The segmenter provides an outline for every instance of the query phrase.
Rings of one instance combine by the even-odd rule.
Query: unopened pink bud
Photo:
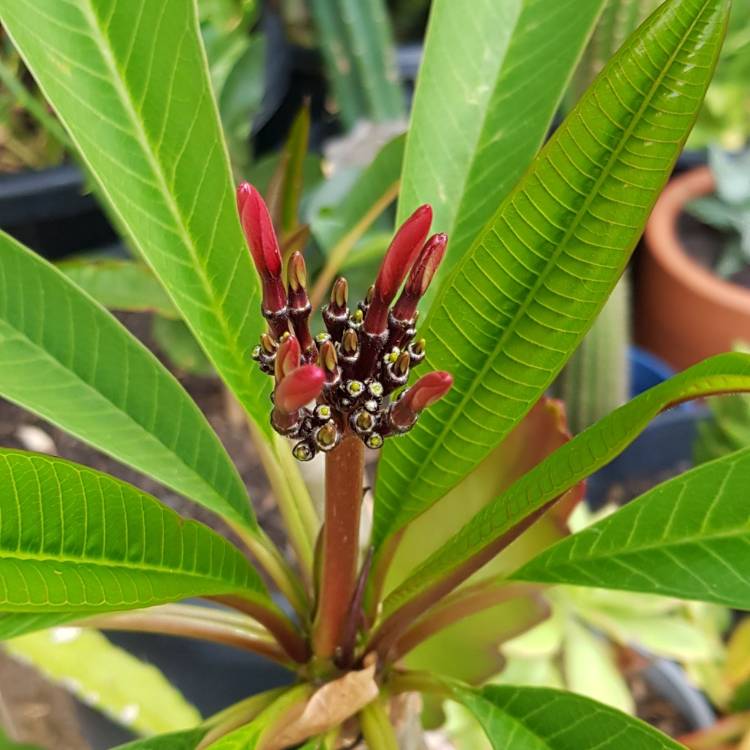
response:
[[[244,182],[237,187],[237,205],[244,234],[256,268],[261,278],[263,289],[263,301],[264,309],[270,312],[278,312],[286,306],[286,296],[281,279],[282,262],[278,242],[268,209],[260,193],[250,183]]]
[[[409,429],[414,423],[419,413],[433,404],[447,394],[453,384],[453,378],[449,373],[442,371],[434,371],[423,376],[393,405],[390,415],[390,421],[397,430]]]
[[[375,283],[373,297],[367,312],[364,325],[366,331],[377,334],[385,330],[387,322],[387,309],[413,264],[427,237],[432,220],[432,208],[428,205],[423,205],[412,214],[397,231],[387,251]]]
[[[301,348],[298,340],[295,336],[289,335],[281,343],[277,351],[275,361],[275,376],[277,384],[284,380],[284,378],[300,366],[301,356]]]
[[[290,373],[277,385],[274,395],[274,402],[277,409],[285,414],[292,414],[319,396],[322,390],[325,380],[325,372],[316,365],[303,365]]]
[[[412,268],[401,296],[395,306],[393,312],[394,317],[398,320],[413,320],[417,305],[420,299],[426,292],[445,254],[448,239],[446,234],[435,234],[426,242]]]

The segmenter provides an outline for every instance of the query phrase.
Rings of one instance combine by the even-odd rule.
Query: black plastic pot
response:
[[[30,171],[0,176],[0,228],[47,258],[54,260],[70,254],[105,248],[116,241],[116,235],[93,196],[86,191],[82,172],[74,165],[64,165],[59,167],[34,172]]]
[[[659,659],[652,662],[642,675],[653,693],[673,706],[684,719],[688,726],[688,731],[694,731],[712,726],[716,719],[716,715],[706,697],[698,690],[690,684],[682,668],[675,664],[666,660]]]
[[[159,635],[128,633],[109,633],[108,638],[141,659],[158,667],[165,675],[202,714],[207,717],[242,699],[269,689],[291,683],[291,674],[274,663],[252,653],[198,641]],[[107,750],[134,739],[134,735],[92,708],[79,703],[79,719],[83,736],[90,743],[92,750]]]

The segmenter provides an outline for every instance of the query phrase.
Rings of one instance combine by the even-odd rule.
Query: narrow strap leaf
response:
[[[591,30],[605,2],[601,0],[538,0],[474,1],[469,13],[464,5],[453,0],[433,0],[408,135],[398,215],[400,223],[419,205],[430,202],[434,211],[434,226],[449,235],[449,247],[439,278],[457,264],[527,168],[542,143]]]
[[[645,592],[686,599],[713,602],[738,609],[750,610],[750,581],[747,574],[748,550],[750,546],[750,521],[747,510],[748,490],[750,486],[750,447],[692,470],[655,488],[606,519],[552,546],[525,565],[511,577],[519,579]]]
[[[668,176],[698,111],[720,49],[728,11],[728,0],[667,0],[614,58],[544,149],[460,262],[432,307],[422,334],[428,341],[428,369],[451,371],[456,384],[448,396],[426,411],[410,434],[386,444],[376,487],[374,542],[379,546],[388,536],[426,509],[482,460],[499,443],[539,399],[587,331],[619,278],[655,201]]]
[[[79,438],[210,509],[256,531],[257,527],[245,488],[231,460],[200,410],[172,375],[121,324],[47,262],[0,231],[0,395],[32,411]]]
[[[2,23],[58,115],[140,254],[150,265],[217,370],[267,435],[271,432],[266,420],[268,384],[267,379],[249,364],[249,354],[263,325],[259,309],[259,288],[237,218],[231,173],[198,29],[195,2],[154,2],[147,0],[10,0],[2,3]]]
[[[272,615],[278,613],[257,573],[240,551],[213,531],[197,522],[187,521],[146,494],[108,475],[59,459],[0,448],[0,611],[33,615],[64,614],[84,615],[134,609],[201,595],[228,595],[240,597]],[[40,627],[49,627],[48,618],[38,618]]]
[[[720,392],[750,391],[750,357],[736,352],[715,357],[691,368],[643,394],[578,435],[558,449],[480,511],[449,541],[438,550],[386,599],[384,606],[385,617],[422,596],[450,572],[464,565],[466,570],[475,570],[493,554],[493,545],[524,519],[541,509],[619,454],[647,425],[660,411],[679,402]]]

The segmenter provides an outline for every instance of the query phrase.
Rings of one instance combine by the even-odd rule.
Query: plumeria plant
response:
[[[543,148],[546,132],[605,0],[517,0],[476,5],[435,0],[404,153],[397,229],[369,293],[354,305],[343,278],[335,281],[322,313],[324,329],[314,335],[303,254],[282,255],[268,210],[256,189],[243,182],[235,195],[193,4],[179,0],[1,0],[2,23],[141,254],[242,409],[273,488],[296,559],[287,559],[258,524],[240,476],[204,417],[172,375],[121,324],[63,274],[4,234],[0,238],[0,393],[221,517],[233,529],[235,542],[180,516],[133,485],[57,457],[0,449],[0,634],[6,639],[60,626],[151,631],[212,641],[263,654],[289,669],[290,685],[255,695],[187,729],[135,741],[128,748],[203,750],[369,747],[378,750],[405,747],[407,696],[457,701],[475,715],[495,748],[678,748],[677,743],[625,714],[570,692],[508,685],[481,687],[482,680],[498,671],[496,647],[546,616],[539,589],[557,583],[650,593],[749,608],[750,586],[747,579],[749,448],[741,449],[661,485],[607,518],[571,536],[565,525],[586,477],[617,455],[657,413],[686,399],[750,389],[750,357],[732,352],[697,365],[621,407],[573,438],[565,432],[562,409],[544,393],[592,324],[618,279],[695,120],[718,56],[729,12],[729,0],[666,0],[619,50]],[[324,462],[325,504],[319,519],[298,468],[303,461]],[[362,524],[366,451],[381,451],[372,497],[372,523]],[[212,599],[212,608],[179,601]]]

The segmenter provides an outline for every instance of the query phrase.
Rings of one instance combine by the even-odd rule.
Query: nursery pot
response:
[[[36,171],[26,171],[15,174],[0,175],[0,228],[15,238],[49,259],[54,260],[70,254],[103,249],[116,241],[116,235],[94,198],[86,189],[82,173],[75,165],[67,164],[62,166]]]
[[[678,219],[689,201],[713,193],[715,186],[714,179],[707,166],[688,171],[670,182],[659,199],[646,228],[645,241],[646,248],[637,297],[636,330],[638,343],[654,352],[676,368],[685,368],[708,357],[731,349],[734,341],[750,339],[750,290],[721,279],[699,264],[688,255],[678,232]]]

